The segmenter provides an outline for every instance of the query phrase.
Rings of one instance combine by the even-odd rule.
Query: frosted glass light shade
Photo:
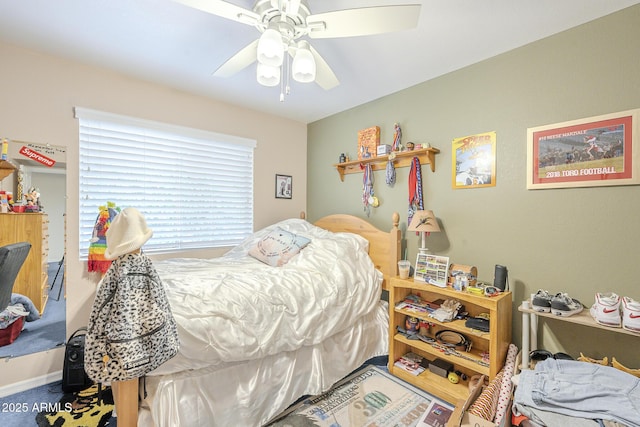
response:
[[[277,86],[280,82],[280,67],[275,66],[271,66],[260,63],[258,63],[257,68],[257,80],[261,85],[266,86]]]
[[[292,65],[292,75],[295,81],[304,83],[313,82],[316,76],[316,64],[313,56],[309,48],[309,44],[305,41],[301,41],[298,46]]]
[[[257,50],[257,58],[260,63],[269,66],[278,67],[282,65],[284,57],[284,49],[282,35],[276,30],[272,28],[269,28],[264,31],[259,40]]]

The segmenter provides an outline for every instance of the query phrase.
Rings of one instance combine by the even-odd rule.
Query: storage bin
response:
[[[6,328],[0,330],[0,346],[4,346],[13,343],[17,339],[21,332],[24,325],[24,317],[20,317],[10,325]]]

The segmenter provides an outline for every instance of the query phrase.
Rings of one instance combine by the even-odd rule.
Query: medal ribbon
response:
[[[373,186],[373,177],[371,165],[367,164],[364,168],[363,175],[363,188],[362,201],[364,206],[364,210],[367,216],[371,215],[370,214],[369,198],[374,195]]]
[[[418,157],[414,157],[412,161],[411,167],[408,180],[409,190],[408,224],[410,224],[415,211],[419,210],[423,210],[423,196],[421,174],[421,165]]]
[[[396,171],[392,160],[390,159],[389,159],[386,166],[386,184],[392,187],[395,183],[396,179]]]

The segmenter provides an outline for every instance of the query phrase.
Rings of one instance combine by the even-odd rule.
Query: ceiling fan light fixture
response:
[[[311,54],[309,43],[303,40],[298,43],[298,47],[293,60],[292,67],[292,75],[295,80],[302,83],[307,83],[315,81],[316,75],[316,65],[312,52]]]
[[[258,63],[257,68],[257,80],[261,85],[266,86],[277,86],[280,82],[280,73],[281,75],[280,67],[266,65],[262,63]]]
[[[282,65],[284,56],[284,48],[282,36],[279,31],[272,28],[267,28],[260,37],[257,48],[257,58],[260,63],[269,66],[278,67]]]

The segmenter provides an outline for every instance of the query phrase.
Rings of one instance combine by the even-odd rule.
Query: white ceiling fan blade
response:
[[[335,11],[310,15],[307,19],[307,24],[311,29],[308,37],[315,38],[335,38],[378,34],[415,28],[418,22],[421,6],[420,4],[408,4],[405,5],[370,7]]]
[[[327,63],[317,51],[310,45],[310,50],[314,58],[316,65],[316,77],[315,82],[321,87],[325,90],[331,89],[339,85],[339,81],[334,73],[330,67]]]
[[[221,77],[230,77],[255,62],[257,58],[257,46],[259,40],[255,40],[237,53],[218,68],[213,74],[214,76]]]
[[[260,16],[252,11],[221,0],[173,0],[175,1],[194,8],[225,18],[250,25],[255,25]]]

